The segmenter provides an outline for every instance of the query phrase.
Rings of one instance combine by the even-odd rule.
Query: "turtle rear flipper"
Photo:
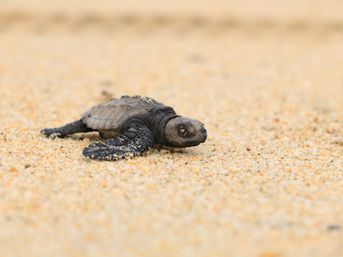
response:
[[[104,160],[113,161],[123,159],[123,158],[136,156],[141,154],[148,150],[153,144],[153,138],[152,133],[145,125],[137,124],[127,129],[123,134],[116,138],[109,139],[103,142],[97,142],[90,145],[83,150],[83,155],[87,158],[98,160]]]
[[[83,120],[77,120],[77,121],[70,123],[67,124],[63,126],[55,128],[46,128],[42,130],[41,129],[41,133],[49,137],[56,136],[61,138],[66,136],[70,134],[78,133],[83,132],[89,132],[94,130],[88,127],[86,127],[88,126],[81,121]]]

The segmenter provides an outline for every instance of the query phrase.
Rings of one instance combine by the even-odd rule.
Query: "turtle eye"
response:
[[[179,136],[182,137],[188,137],[189,135],[189,133],[185,125],[183,124],[181,124],[177,126],[177,131]]]
[[[180,137],[186,138],[193,137],[195,134],[196,133],[194,129],[191,125],[192,124],[181,124],[177,126],[177,132]]]

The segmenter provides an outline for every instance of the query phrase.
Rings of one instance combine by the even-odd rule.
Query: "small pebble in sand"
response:
[[[332,139],[332,144],[339,145],[339,146],[343,146],[343,137],[336,137]]]
[[[331,232],[336,231],[340,231],[341,230],[341,226],[338,224],[331,224],[327,226],[327,231]]]
[[[103,101],[107,101],[113,98],[114,97],[112,93],[107,90],[102,90],[101,93],[101,98]]]
[[[11,167],[9,170],[10,173],[14,174],[18,173],[18,171],[15,167]]]

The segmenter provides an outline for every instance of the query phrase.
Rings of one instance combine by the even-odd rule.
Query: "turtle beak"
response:
[[[200,130],[201,134],[201,140],[200,138],[201,142],[205,142],[207,138],[207,133],[206,129],[202,126]]]

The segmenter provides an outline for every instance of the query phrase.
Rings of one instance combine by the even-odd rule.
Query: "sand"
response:
[[[18,5],[19,12],[27,12],[27,18],[18,23],[14,20],[3,22],[0,37],[0,211],[0,251],[2,257],[112,256],[128,257],[135,256],[248,256],[271,257],[296,256],[343,256],[343,47],[343,34],[339,23],[332,29],[327,28],[332,22],[322,15],[324,27],[308,20],[307,25],[298,27],[281,26],[278,22],[265,26],[220,26],[210,23],[199,24],[176,18],[172,22],[138,23],[91,21],[78,23],[70,16],[62,22],[46,19],[55,7],[49,7],[38,20],[33,0],[30,6]],[[116,162],[99,162],[84,160],[81,150],[98,137],[95,133],[89,136],[76,135],[66,139],[46,139],[38,133],[41,128],[60,125],[75,120],[88,108],[111,97],[125,94],[139,94],[149,96],[174,107],[178,113],[204,121],[208,131],[208,142],[197,147],[180,150],[152,150],[143,157]],[[292,24],[293,16],[286,15],[287,24]],[[256,6],[256,17],[265,14]],[[332,14],[340,10],[331,5]]]

